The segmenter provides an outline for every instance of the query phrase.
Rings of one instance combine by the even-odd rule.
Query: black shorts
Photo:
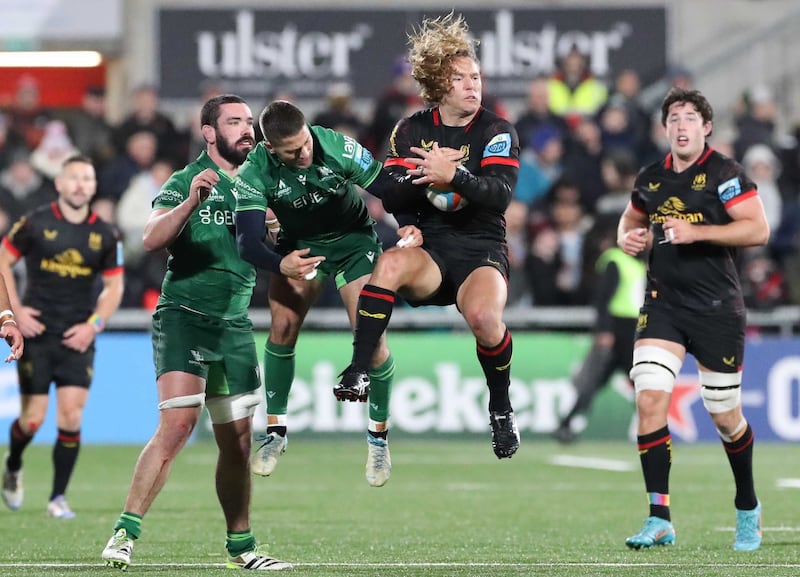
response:
[[[498,242],[478,240],[471,240],[467,237],[448,237],[424,238],[422,249],[428,253],[440,269],[442,281],[438,291],[430,298],[423,300],[408,301],[411,306],[424,306],[428,305],[445,306],[455,303],[458,290],[468,276],[475,270],[483,266],[490,266],[496,269],[507,279],[509,275],[509,261],[506,247]]]
[[[89,388],[92,381],[95,350],[94,342],[85,353],[80,353],[63,345],[61,335],[54,335],[46,334],[39,337],[25,340],[23,356],[17,363],[17,369],[19,380],[20,393],[24,395],[49,394],[50,383],[55,383],[56,388],[67,385]]]
[[[698,363],[713,372],[734,373],[740,371],[743,362],[745,339],[746,317],[745,312],[728,311],[706,314],[670,307],[645,304],[641,309],[636,331],[636,340],[648,338],[662,339],[681,344],[694,356]]]

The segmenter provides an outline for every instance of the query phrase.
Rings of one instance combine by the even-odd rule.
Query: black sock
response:
[[[722,441],[733,473],[736,487],[735,505],[738,510],[752,510],[758,505],[754,487],[753,474],[753,449],[754,437],[752,429],[748,423],[744,434],[738,440],[731,442]]]
[[[395,292],[372,285],[366,284],[362,290],[358,299],[356,325],[354,333],[354,347],[351,365],[357,370],[364,371],[369,369],[370,363],[381,336],[388,325],[392,312],[395,300]]]
[[[637,443],[650,508],[649,515],[671,521],[669,505],[669,476],[671,465],[672,445],[671,436],[667,426],[657,431],[637,437]]]
[[[512,339],[510,333],[507,328],[500,343],[491,348],[477,347],[477,356],[484,373],[489,391],[489,412],[506,412],[512,410],[509,396],[510,374],[510,368],[512,356]]]
[[[286,437],[287,431],[287,426],[271,425],[267,426],[267,434],[275,433],[283,437]]]
[[[25,449],[34,437],[27,434],[21,429],[18,418],[12,424],[9,431],[9,452],[7,462],[8,468],[12,471],[18,471],[22,466],[22,455]]]
[[[58,428],[58,434],[56,442],[54,446],[52,457],[54,468],[54,478],[52,492],[50,499],[52,499],[59,495],[64,495],[78,456],[80,445],[80,431],[66,431]]]
[[[381,431],[374,431],[368,430],[368,434],[374,438],[387,439],[388,437],[388,428],[387,430]]]

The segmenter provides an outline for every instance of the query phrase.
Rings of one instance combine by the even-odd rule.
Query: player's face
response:
[[[478,111],[482,100],[482,82],[477,62],[468,57],[457,57],[453,63],[453,69],[450,80],[451,84],[450,91],[445,95],[440,104],[440,108],[444,108],[452,114],[459,117],[470,117]]]
[[[220,156],[235,166],[241,165],[255,144],[255,139],[252,114],[248,105],[241,103],[227,103],[220,106],[220,114],[215,129],[216,139],[215,143]]]
[[[304,125],[301,131],[295,135],[284,139],[275,144],[268,143],[268,147],[278,158],[281,161],[288,166],[296,168],[307,168],[311,166],[313,158],[313,141],[309,128]]]
[[[665,123],[666,133],[671,149],[672,154],[686,161],[692,161],[701,154],[704,148],[706,136],[711,132],[711,122],[705,122],[699,111],[691,103],[675,102],[669,108]]]
[[[97,184],[95,170],[92,164],[80,161],[68,163],[56,178],[55,183],[56,190],[58,191],[60,200],[73,209],[78,210],[88,205],[95,194]]]

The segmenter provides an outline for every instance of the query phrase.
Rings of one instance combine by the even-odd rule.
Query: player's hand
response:
[[[195,175],[191,182],[189,194],[189,198],[196,202],[196,206],[198,206],[207,199],[210,194],[211,190],[219,181],[219,174],[210,167]]]
[[[0,336],[7,342],[10,347],[10,353],[5,360],[6,363],[20,359],[23,353],[24,347],[24,338],[18,326],[12,323],[8,323],[0,329]]]
[[[396,244],[397,247],[402,248],[421,247],[423,243],[422,231],[414,225],[407,225],[398,229],[397,233],[400,238]]]
[[[664,238],[660,241],[661,243],[682,244],[692,244],[695,240],[694,234],[695,230],[694,225],[684,220],[676,219],[671,217],[667,217],[662,227],[664,232]]]
[[[637,255],[646,249],[650,240],[650,231],[646,228],[642,227],[633,229],[625,233],[620,240],[619,245],[623,252],[632,256],[636,256]]]
[[[40,310],[31,307],[23,306],[16,310],[15,319],[24,338],[32,338],[40,335],[46,330],[46,326],[38,320],[41,314]]]
[[[326,258],[321,256],[308,256],[310,252],[310,247],[293,251],[288,254],[281,260],[280,267],[281,273],[285,276],[297,280],[312,280],[316,275],[316,269]]]
[[[69,328],[63,333],[62,344],[66,347],[81,353],[85,353],[95,339],[97,333],[93,325],[87,322],[76,324]]]
[[[411,147],[410,151],[420,158],[411,157],[404,160],[417,167],[409,170],[409,174],[416,177],[411,183],[416,184],[423,184],[428,185],[437,183],[441,186],[451,182],[455,175],[459,161],[464,156],[461,151],[450,148],[440,148],[438,143],[434,143],[431,149],[427,150],[417,147]]]

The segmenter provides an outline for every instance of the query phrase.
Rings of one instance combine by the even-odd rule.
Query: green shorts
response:
[[[153,315],[152,339],[155,371],[157,378],[167,372],[178,371],[200,376],[206,380],[206,394],[210,396],[221,395],[234,395],[252,391],[260,388],[260,371],[251,322],[247,317],[231,320],[225,320],[196,313],[177,307],[158,308]]]
[[[374,230],[370,228],[348,233],[338,239],[325,241],[297,240],[281,238],[276,248],[279,253],[284,255],[294,250],[305,248],[311,248],[309,256],[323,256],[327,259],[318,267],[318,278],[322,280],[330,275],[334,276],[337,289],[365,275],[371,274],[378,257],[382,252],[382,247]]]

